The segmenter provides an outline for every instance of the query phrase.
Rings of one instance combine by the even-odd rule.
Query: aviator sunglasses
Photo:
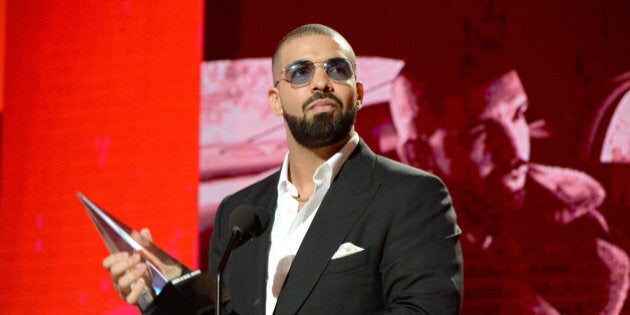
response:
[[[286,66],[286,68],[281,71],[281,78],[274,83],[274,87],[277,87],[278,83],[282,80],[289,82],[293,88],[299,88],[308,85],[311,81],[316,70],[316,64],[321,64],[328,77],[334,81],[342,83],[350,79],[353,75],[354,63],[344,58],[336,57],[320,62],[315,62],[308,60],[298,60]]]

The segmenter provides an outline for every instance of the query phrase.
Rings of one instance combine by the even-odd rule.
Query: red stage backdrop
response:
[[[1,312],[7,314],[138,314],[134,307],[126,306],[113,289],[108,273],[100,266],[107,250],[74,193],[79,190],[133,227],[151,227],[156,242],[191,268],[196,266],[197,225],[199,64],[201,57],[201,42],[203,3],[199,1],[107,1],[103,2],[51,1],[18,1],[6,1],[5,106],[2,115],[0,221],[0,272],[3,276],[0,297]]]

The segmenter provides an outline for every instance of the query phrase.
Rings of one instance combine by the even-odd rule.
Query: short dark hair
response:
[[[277,79],[276,74],[280,72],[276,69],[278,62],[280,50],[285,44],[295,39],[311,35],[322,35],[329,36],[343,44],[346,44],[349,51],[352,62],[355,62],[356,57],[352,48],[346,39],[337,31],[327,26],[320,24],[308,24],[299,27],[293,30],[283,37],[277,46],[272,59],[272,71],[274,79],[274,83]]]
[[[485,90],[492,84],[497,84],[502,85],[507,74],[515,70],[514,68],[505,63],[496,62],[478,65],[463,72],[457,77],[445,77],[448,81],[444,80],[436,82],[434,81],[428,83],[424,92],[425,99],[428,107],[427,110],[433,116],[429,119],[447,119],[450,117],[445,117],[446,113],[445,104],[448,99],[457,98],[468,104],[468,113],[473,116],[477,114],[470,108],[471,96],[475,93],[479,96],[493,92]]]

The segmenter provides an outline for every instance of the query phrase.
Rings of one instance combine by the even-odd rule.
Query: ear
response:
[[[358,81],[356,82],[357,98],[357,104],[356,104],[358,108],[356,109],[360,109],[362,107],[363,103],[363,98],[364,94],[363,83]]]
[[[280,99],[279,94],[279,90],[274,87],[269,89],[268,94],[268,102],[270,107],[274,113],[278,116],[282,116],[283,112],[283,110]]]

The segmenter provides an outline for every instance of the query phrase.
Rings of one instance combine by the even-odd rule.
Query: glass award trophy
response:
[[[209,314],[213,308],[216,281],[198,270],[192,271],[160,248],[144,238],[140,233],[132,229],[94,203],[81,193],[77,192],[78,197],[84,206],[110,253],[127,252],[131,254],[138,253],[148,268],[144,276],[144,280],[147,285],[138,302],[140,310],[144,313],[157,314]]]

